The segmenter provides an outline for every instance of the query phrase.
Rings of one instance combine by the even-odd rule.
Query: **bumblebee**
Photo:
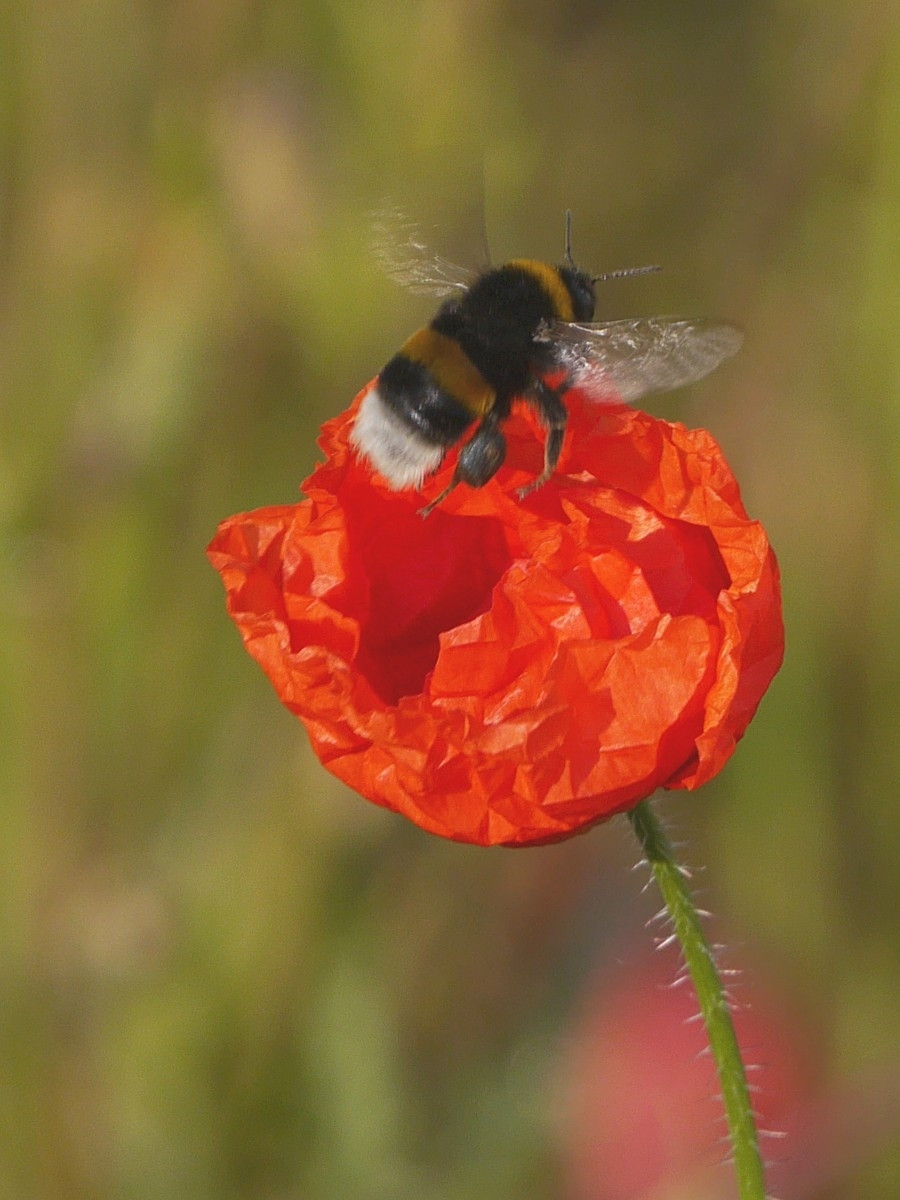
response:
[[[483,487],[503,464],[506,448],[502,427],[516,399],[533,405],[546,431],[543,471],[518,493],[521,498],[550,480],[560,457],[567,420],[566,393],[576,385],[599,403],[632,402],[651,392],[667,390],[698,381],[739,350],[743,332],[725,321],[655,317],[593,323],[597,282],[659,269],[652,266],[592,276],[576,267],[571,255],[571,215],[567,212],[564,262],[558,265],[530,259],[515,259],[472,278],[444,260],[430,255],[412,234],[399,253],[382,247],[381,260],[395,279],[418,291],[452,292],[427,326],[414,333],[384,367],[359,406],[350,441],[395,490],[420,487],[424,479],[438,469],[449,449],[463,441],[450,485],[421,512],[424,517],[459,484]]]

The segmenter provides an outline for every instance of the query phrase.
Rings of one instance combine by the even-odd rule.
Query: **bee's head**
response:
[[[661,270],[659,266],[632,268],[610,272],[591,277],[577,268],[571,255],[571,211],[566,211],[565,256],[565,264],[557,268],[570,294],[574,311],[574,321],[579,322],[593,320],[595,308],[595,284],[608,280],[655,272]]]
[[[594,280],[572,264],[559,267],[559,274],[566,286],[572,300],[573,312],[573,319],[577,322],[588,322],[593,319],[595,308],[595,293]]]

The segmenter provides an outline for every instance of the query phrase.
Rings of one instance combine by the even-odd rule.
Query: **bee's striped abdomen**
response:
[[[472,419],[479,418],[489,411],[494,401],[495,393],[455,339],[447,336],[430,327],[419,329],[402,347],[398,355],[424,367],[441,389],[465,408]]]

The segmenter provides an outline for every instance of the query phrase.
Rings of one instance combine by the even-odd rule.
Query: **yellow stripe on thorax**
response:
[[[476,417],[484,416],[492,407],[495,399],[495,392],[466,355],[457,341],[426,326],[413,334],[401,348],[400,353],[405,357],[424,366],[442,389],[457,400]]]
[[[505,264],[526,272],[537,280],[550,300],[557,319],[569,322],[574,321],[574,311],[570,293],[557,268],[551,264],[537,260],[517,259]]]

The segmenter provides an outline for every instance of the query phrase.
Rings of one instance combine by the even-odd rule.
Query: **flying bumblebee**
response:
[[[744,337],[741,330],[725,321],[652,317],[593,323],[597,282],[659,269],[651,266],[591,276],[576,266],[571,255],[571,214],[567,212],[564,260],[560,265],[517,258],[474,277],[428,251],[413,233],[399,248],[381,242],[380,256],[391,277],[414,290],[448,295],[429,325],[415,332],[385,366],[359,406],[350,441],[395,490],[419,487],[474,424],[474,433],[463,443],[450,485],[421,511],[424,517],[460,483],[482,488],[504,462],[506,447],[502,427],[516,399],[532,404],[546,430],[543,472],[517,493],[521,497],[548,482],[558,464],[567,421],[566,393],[576,385],[599,403],[632,402],[648,394],[697,382],[738,351]]]

